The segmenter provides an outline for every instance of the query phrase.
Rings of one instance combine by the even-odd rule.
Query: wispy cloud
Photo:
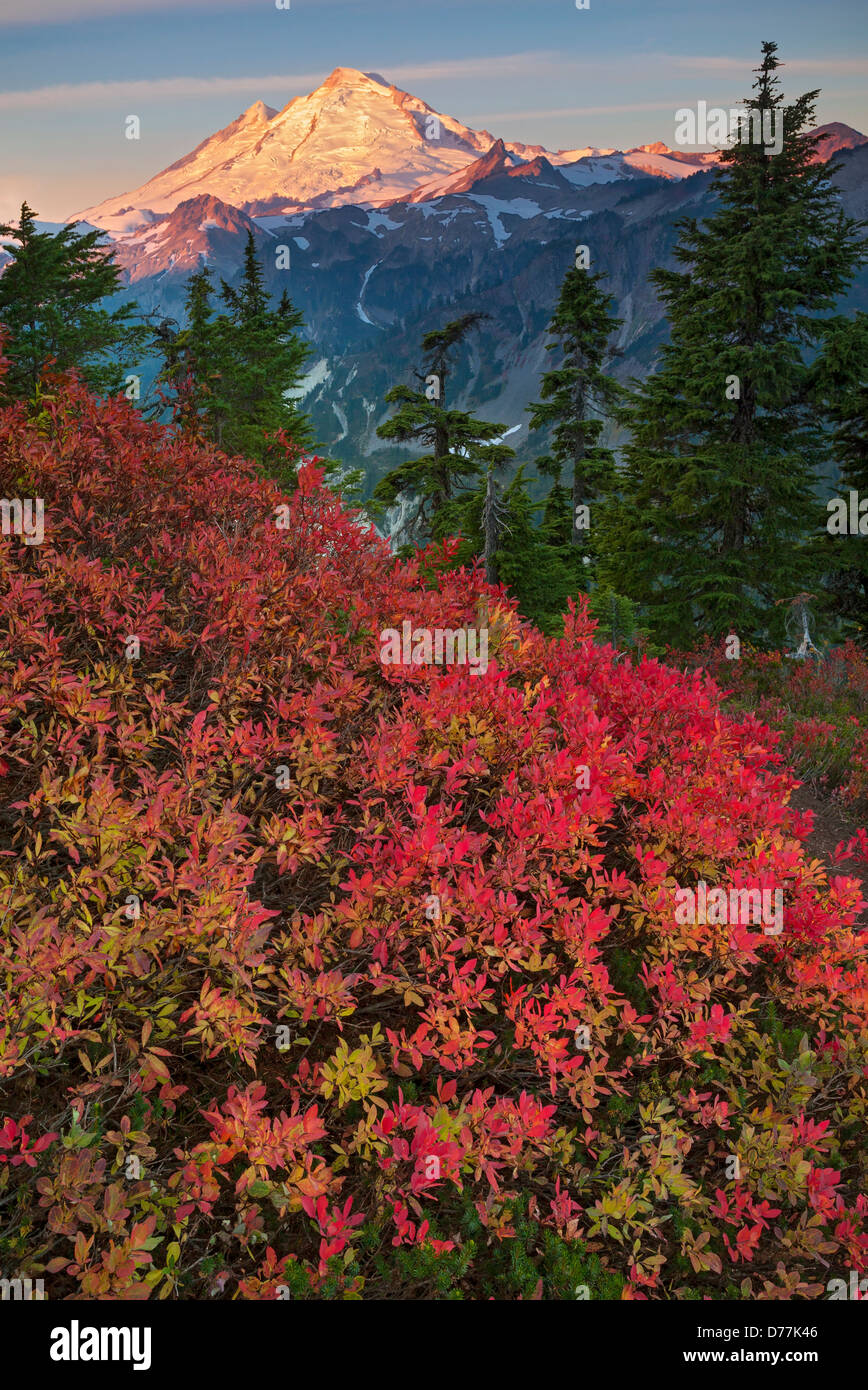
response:
[[[257,11],[261,14],[275,0],[135,0],[134,4],[129,0],[28,0],[0,0],[0,26],[61,25],[116,16],[129,19],[169,10],[173,12],[205,10],[213,11]],[[320,8],[325,4],[346,7],[370,8],[371,0],[291,0],[291,10],[301,12]],[[407,0],[378,0],[378,6],[399,10]],[[438,0],[439,6],[463,6],[467,0]],[[474,4],[501,5],[503,0],[474,0]],[[564,0],[535,0],[536,4],[560,5]]]
[[[650,67],[680,84],[686,74],[738,74],[746,81],[754,65],[755,59],[698,55],[692,57],[664,53],[611,55],[587,60],[546,50],[494,56],[391,65],[384,79],[408,85],[429,80],[493,80],[513,77],[597,79],[608,74],[623,80],[635,72],[647,73]],[[184,76],[58,84],[0,92],[0,110],[77,109],[166,99],[181,100],[237,95],[253,100],[265,94],[285,94],[286,99],[309,91],[325,80],[326,71],[204,77]],[[485,120],[627,113],[668,109],[672,102],[654,102],[583,106],[491,113]],[[783,71],[820,78],[824,75],[868,75],[868,58],[834,59],[791,59]],[[685,98],[683,89],[673,99],[677,104]],[[91,0],[108,5],[114,0]],[[156,7],[163,0],[147,0]]]
[[[536,51],[488,57],[478,57],[391,66],[388,73],[383,74],[387,79],[396,78],[402,81],[413,80],[463,78],[497,78],[517,75],[538,76],[556,72],[568,73],[583,65],[550,51]],[[589,71],[592,65],[586,64]]]
[[[784,78],[787,72],[841,75],[852,74],[863,75],[868,74],[868,57],[843,59],[816,57],[817,58],[787,59],[781,63],[781,74]],[[747,73],[757,66],[756,54],[752,57],[695,56],[674,55],[666,58],[673,68],[689,71],[711,71]]]
[[[55,84],[35,88],[0,92],[0,110],[47,108],[89,107],[141,100],[172,98],[176,100],[239,94],[256,97],[265,92],[286,92],[287,96],[307,92],[319,85],[328,74],[324,71],[317,72],[205,77],[187,76]],[[502,55],[490,58],[470,58],[448,61],[393,65],[383,77],[398,83],[448,78],[467,79],[506,77],[522,74],[532,76],[553,71],[557,66],[567,71],[570,65],[556,55],[543,52]]]
[[[173,12],[202,10],[217,11],[265,11],[275,0],[134,0],[61,0],[0,0],[0,26],[60,25],[115,16],[133,19],[143,15],[169,10]],[[291,9],[300,13],[320,8],[324,5],[370,9],[372,0],[291,0]],[[406,0],[377,0],[378,8],[387,8],[398,11],[406,6]],[[468,0],[438,0],[438,7],[463,8]],[[474,4],[502,8],[502,0],[474,0]],[[535,5],[561,6],[564,0],[534,0]]]
[[[322,81],[323,73],[202,78],[196,77],[179,77],[107,82],[65,83],[23,90],[0,92],[0,110],[83,108],[164,98],[195,99],[211,96],[250,94],[255,97],[263,90],[286,90],[290,95],[307,91]]]
[[[608,105],[584,106],[504,111],[484,114],[485,121],[491,123],[516,119],[529,120],[579,116],[613,114],[640,112],[674,111],[678,104],[678,100]]]

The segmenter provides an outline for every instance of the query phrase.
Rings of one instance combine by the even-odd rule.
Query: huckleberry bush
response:
[[[799,1298],[824,1296],[831,1270],[864,1271],[868,1210],[859,1177],[868,1095],[865,1061],[866,970],[857,881],[821,870],[802,844],[806,819],[790,804],[795,782],[765,725],[730,714],[712,677],[600,645],[584,598],[570,605],[558,637],[545,637],[478,568],[449,568],[458,543],[446,538],[403,560],[341,505],[316,465],[302,457],[286,495],[252,463],[148,422],[123,396],[100,401],[76,378],[59,378],[37,417],[0,407],[0,493],[14,494],[21,473],[45,504],[46,546],[0,538],[0,780],[10,853],[0,855],[0,1175],[6,1248],[36,1252],[62,1298],[133,1299],[438,1298]],[[785,891],[784,931],[769,937],[752,920],[675,920],[675,890],[700,883]],[[464,634],[467,662],[446,661],[447,633]],[[401,659],[383,664],[379,636],[391,629]],[[723,1176],[723,1155],[748,1155],[733,1177]],[[139,660],[122,659],[129,635],[139,640]],[[480,610],[502,623],[496,644]]]

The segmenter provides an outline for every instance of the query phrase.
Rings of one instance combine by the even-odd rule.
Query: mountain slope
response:
[[[577,187],[651,176],[680,180],[717,163],[718,152],[674,151],[660,141],[624,151],[586,147],[549,152],[541,146],[498,140],[486,130],[476,131],[388,82],[381,75],[339,66],[314,92],[294,98],[278,111],[258,101],[220,131],[136,189],[84,210],[75,217],[118,235],[135,232],[192,199],[207,195],[252,215],[287,216],[310,209],[349,205],[385,206],[396,201],[421,201],[467,190],[481,177],[544,158]],[[823,158],[861,144],[866,137],[839,122],[824,128]]]
[[[291,211],[324,197],[337,204],[359,201],[358,188],[365,187],[365,201],[384,203],[411,194],[421,183],[457,172],[490,149],[495,139],[487,131],[477,132],[373,74],[337,67],[320,87],[308,95],[294,98],[278,113],[258,101],[232,123],[138,189],[85,210],[79,217],[95,225],[112,229],[126,208],[162,213],[173,210],[179,202],[206,192],[240,208],[268,201]]]
[[[314,354],[303,395],[321,443],[338,461],[363,467],[371,483],[396,461],[401,449],[378,439],[375,429],[389,415],[382,398],[397,381],[414,381],[421,336],[462,312],[486,313],[483,332],[471,336],[453,378],[455,403],[506,425],[521,457],[534,458],[547,441],[527,437],[525,405],[536,397],[541,373],[549,364],[545,346],[552,309],[577,241],[592,246],[595,267],[605,272],[623,325],[615,373],[623,379],[647,373],[665,335],[665,324],[648,276],[653,267],[671,265],[679,217],[709,215],[717,151],[673,150],[659,141],[624,151],[586,147],[552,152],[473,130],[373,74],[338,67],[318,89],[276,111],[260,103],[136,191],[89,210],[86,219],[108,231],[124,274],[125,294],[150,312],[180,321],[188,275],[203,263],[231,284],[237,280],[246,232],[254,231],[270,292],[287,290],[302,313]],[[867,138],[840,122],[819,128],[823,154],[841,159],[837,181],[848,213],[865,217],[868,164]],[[856,308],[868,305],[868,277],[863,271],[849,299]]]
[[[383,395],[398,382],[414,383],[422,335],[465,312],[487,313],[481,332],[471,336],[453,375],[453,404],[518,429],[509,441],[526,460],[544,451],[546,440],[527,435],[525,405],[537,397],[541,373],[548,367],[547,328],[564,274],[580,241],[592,247],[595,267],[605,272],[622,327],[615,373],[622,380],[648,373],[667,330],[649,274],[655,266],[671,266],[681,216],[704,218],[713,211],[712,170],[681,179],[648,176],[577,186],[543,157],[512,169],[502,158],[462,192],[451,192],[424,202],[399,201],[382,210],[351,205],[256,219],[212,199],[189,200],[150,226],[116,239],[116,254],[124,270],[127,296],[151,311],[179,320],[189,271],[203,261],[228,282],[237,281],[246,230],[254,228],[269,290],[276,297],[286,288],[302,313],[313,351],[304,397],[323,451],[344,464],[363,467],[371,484],[405,452],[377,438],[376,429],[390,414]],[[868,215],[868,143],[842,153],[835,180],[849,215]],[[862,270],[848,299],[848,308],[868,308],[868,270]],[[277,269],[277,246],[290,248],[290,269]]]

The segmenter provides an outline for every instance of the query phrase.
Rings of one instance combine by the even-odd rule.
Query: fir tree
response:
[[[551,634],[562,629],[562,616],[568,597],[579,589],[583,555],[572,543],[572,514],[568,493],[556,481],[547,500],[534,503],[528,495],[524,466],[509,481],[504,477],[505,467],[515,456],[514,449],[493,441],[503,434],[505,425],[478,421],[469,413],[450,409],[445,399],[447,378],[454,375],[453,354],[465,335],[484,316],[471,313],[424,338],[425,369],[417,375],[425,391],[400,386],[390,391],[386,399],[399,405],[394,417],[378,430],[382,437],[421,442],[429,452],[391,471],[376,488],[374,496],[389,504],[410,495],[416,504],[411,533],[416,541],[459,534],[462,539],[453,563],[459,567],[481,558],[488,582],[504,584],[517,599],[523,615]],[[546,511],[541,527],[535,524],[535,515],[542,507]]]
[[[37,231],[35,212],[24,202],[17,225],[0,224],[0,235],[11,239],[4,248],[12,259],[0,277],[0,321],[9,331],[10,338],[5,350],[11,365],[2,380],[3,394],[14,399],[35,397],[43,369],[52,359],[57,370],[75,369],[94,391],[111,395],[121,390],[143,352],[151,331],[143,324],[134,322],[134,309],[129,305],[108,309],[102,302],[119,292],[120,271],[106,248],[100,244],[103,232],[95,230],[80,234],[74,226],[65,226],[55,233]]]
[[[604,275],[592,273],[578,261],[567,273],[549,330],[555,340],[547,344],[547,350],[560,356],[558,365],[543,375],[540,393],[543,400],[530,406],[530,430],[552,429],[551,453],[537,461],[538,471],[560,481],[566,468],[572,491],[572,517],[578,519],[578,507],[587,506],[592,521],[595,503],[613,487],[614,461],[611,452],[597,444],[604,425],[603,417],[613,411],[622,390],[602,369],[612,353],[608,343],[622,321],[611,316],[612,297],[600,288]],[[590,528],[571,525],[571,543],[589,552]]]
[[[426,334],[422,342],[424,370],[416,375],[426,388],[420,391],[404,385],[392,388],[384,399],[398,407],[393,417],[378,428],[378,436],[423,447],[425,453],[390,470],[374,489],[374,500],[390,506],[403,496],[412,498],[413,513],[406,530],[415,541],[457,533],[465,520],[467,483],[515,456],[512,448],[495,442],[504,432],[505,426],[475,419],[471,413],[447,408],[447,382],[452,372],[452,357],[468,332],[486,316],[472,312],[440,329]]]
[[[161,379],[174,389],[176,418],[185,430],[208,439],[227,453],[242,455],[281,475],[283,454],[273,439],[281,431],[300,452],[311,447],[311,421],[293,402],[310,350],[299,335],[303,320],[284,291],[277,307],[272,309],[257,256],[253,234],[248,231],[241,280],[236,287],[221,281],[220,297],[227,311],[215,315],[211,302],[213,291],[209,272],[203,267],[188,282],[185,306],[186,328],[164,349]]]
[[[489,584],[498,584],[498,570],[497,555],[502,543],[505,521],[505,508],[500,495],[501,489],[493,467],[489,467],[486,477],[486,489],[481,515],[481,527],[483,539],[483,555],[486,579]]]
[[[532,502],[528,491],[522,466],[503,495],[497,548],[494,553],[494,579],[505,585],[518,602],[521,614],[550,636],[563,632],[563,616],[569,598],[579,591],[584,581],[583,554],[571,543],[572,515],[569,493],[556,482],[544,502]],[[537,525],[535,515],[542,508],[544,512],[541,524]]]
[[[828,436],[810,401],[811,355],[822,349],[828,314],[860,259],[856,223],[844,216],[829,180],[834,169],[812,161],[818,141],[802,132],[814,122],[815,91],[785,107],[779,89],[775,43],[765,43],[752,98],[747,99],[747,116],[766,123],[783,122],[780,153],[752,137],[725,150],[715,184],[720,208],[701,226],[685,220],[676,256],[684,271],[657,270],[652,276],[668,309],[672,340],[663,348],[658,369],[634,395],[623,417],[632,434],[617,498],[604,508],[602,577],[615,591],[637,600],[662,639],[680,641],[695,638],[696,626],[717,635],[733,624],[742,636],[762,636],[775,598],[806,588],[810,535],[817,527],[816,474],[829,452]]]
[[[220,394],[222,413],[219,422],[221,448],[267,463],[273,453],[264,437],[282,430],[300,450],[311,446],[310,420],[293,404],[292,397],[304,375],[304,365],[311,351],[298,334],[304,320],[284,290],[276,310],[271,309],[257,255],[252,231],[248,230],[242,276],[238,288],[221,281],[221,296],[229,314],[218,318],[214,329],[223,366]]]
[[[868,315],[859,312],[852,320],[837,319],[828,334],[825,354],[817,365],[817,406],[826,410],[835,428],[833,439],[835,460],[839,476],[832,493],[846,505],[848,530],[842,535],[828,507],[822,557],[827,571],[828,589],[839,615],[862,644],[868,642]],[[857,492],[857,507],[865,503],[865,511],[858,515],[860,534],[850,534],[850,491]]]
[[[175,334],[168,334],[162,342],[163,365],[158,382],[167,385],[175,395],[172,402],[175,421],[188,436],[217,441],[225,415],[225,408],[221,410],[218,387],[222,379],[222,359],[211,301],[213,290],[210,272],[204,266],[188,279],[184,304],[186,328]]]
[[[596,623],[594,638],[597,643],[610,645],[622,651],[634,649],[641,644],[648,651],[646,634],[638,627],[636,606],[632,601],[617,594],[607,587],[597,586],[589,596],[588,605],[589,611]]]

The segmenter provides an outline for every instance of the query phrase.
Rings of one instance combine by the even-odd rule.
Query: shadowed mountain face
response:
[[[338,67],[317,90],[276,112],[260,103],[136,191],[110,200],[81,216],[107,230],[125,275],[126,293],[150,310],[180,321],[187,278],[202,263],[231,283],[237,278],[247,231],[254,230],[270,289],[278,296],[285,288],[303,313],[313,351],[304,397],[324,453],[365,470],[371,484],[405,452],[376,438],[376,428],[387,416],[382,397],[397,381],[414,384],[421,336],[466,312],[481,311],[488,316],[466,343],[452,379],[452,403],[505,424],[520,458],[531,459],[545,448],[544,438],[527,438],[525,406],[538,396],[540,376],[548,365],[547,324],[578,243],[589,246],[593,268],[606,272],[622,325],[615,373],[623,380],[647,372],[666,331],[648,275],[655,266],[671,265],[679,217],[709,215],[716,152],[673,151],[660,142],[625,151],[584,149],[552,152],[474,131],[371,73]],[[858,132],[836,122],[822,128],[821,156],[841,161],[836,179],[846,211],[859,218],[868,216],[868,141]],[[864,272],[848,298],[849,306],[868,307],[868,273]]]
[[[383,210],[349,206],[256,220],[213,199],[193,199],[149,227],[115,243],[131,294],[143,306],[179,320],[187,276],[202,261],[230,282],[236,278],[247,227],[254,227],[270,289],[278,296],[284,287],[304,315],[313,350],[304,402],[313,417],[322,451],[352,466],[362,466],[372,483],[405,453],[377,439],[375,428],[387,418],[383,395],[397,381],[413,384],[422,334],[466,312],[481,310],[489,316],[467,341],[464,358],[456,363],[452,402],[516,430],[508,441],[524,459],[543,451],[544,439],[528,437],[524,407],[538,396],[540,376],[548,365],[547,328],[564,274],[573,262],[577,244],[589,245],[593,265],[607,274],[622,326],[615,374],[623,380],[646,373],[667,331],[648,275],[655,266],[672,265],[679,217],[708,215],[713,208],[710,171],[679,181],[646,177],[576,188],[543,159],[519,169],[499,169],[467,190],[424,203],[396,203]],[[868,144],[841,155],[837,181],[847,213],[868,217]],[[868,308],[868,273],[863,270],[848,298],[848,307]],[[277,270],[279,247],[289,248],[289,270]]]

